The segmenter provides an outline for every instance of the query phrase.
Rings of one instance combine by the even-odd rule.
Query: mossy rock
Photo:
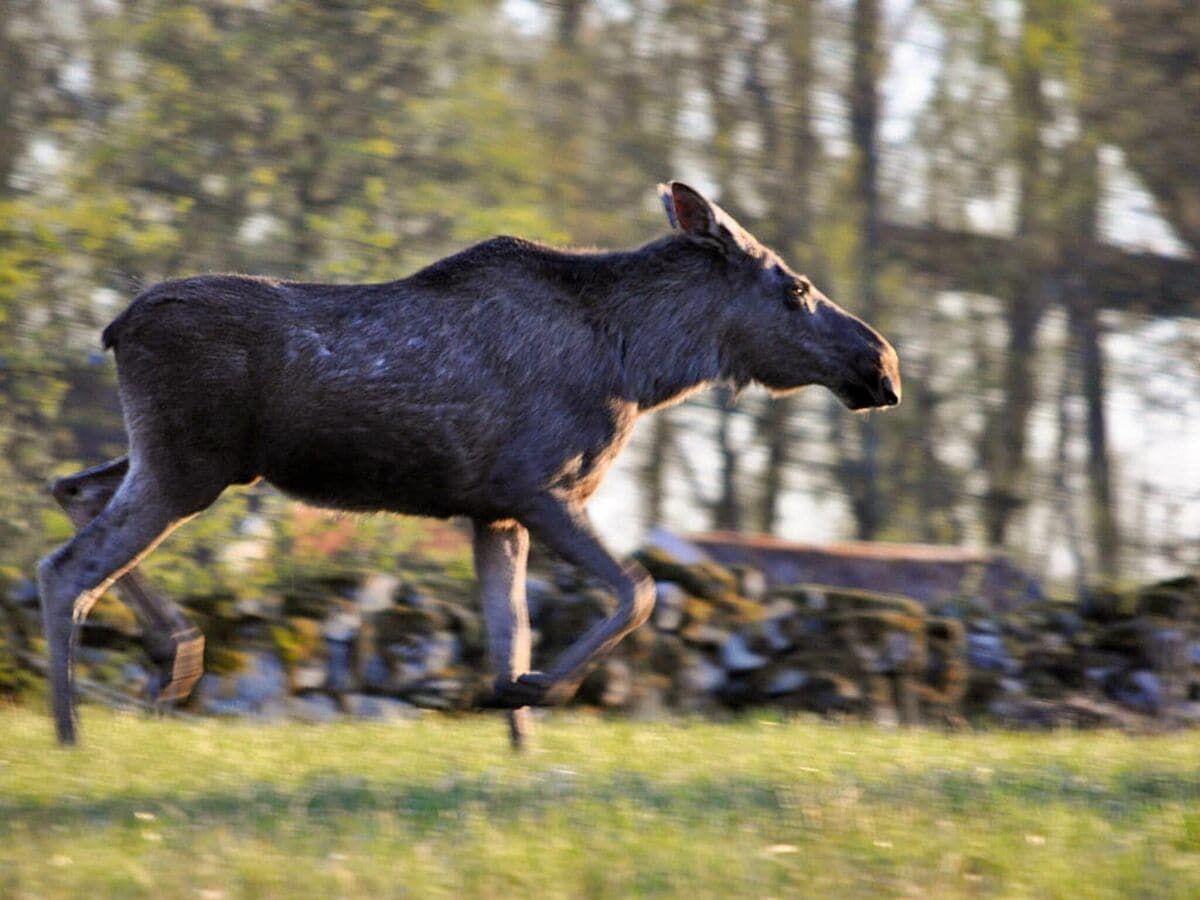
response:
[[[688,644],[701,647],[716,648],[721,646],[729,637],[732,632],[715,624],[704,622],[695,622],[689,624],[682,629],[680,633],[681,638]]]
[[[1022,661],[1022,673],[1027,681],[1034,680],[1041,675],[1048,676],[1059,684],[1072,689],[1083,688],[1085,681],[1085,675],[1079,654],[1069,647],[1055,648],[1040,647],[1029,650]]]
[[[853,677],[857,677],[863,674],[863,666],[858,657],[844,644],[826,639],[812,646],[800,647],[776,658],[773,665],[779,668],[787,668],[801,670],[806,672],[829,671]]]
[[[281,593],[283,598],[282,614],[289,619],[299,617],[322,620],[338,608],[345,594],[325,587],[318,582],[291,587]],[[345,584],[340,579],[338,585]]]
[[[1005,676],[998,672],[973,669],[969,669],[966,690],[961,701],[964,710],[969,713],[980,713],[986,711],[994,701],[1000,698],[1004,693],[1004,684]]]
[[[936,617],[926,621],[926,651],[927,655],[924,673],[923,685],[937,692],[938,698],[929,702],[958,705],[966,691],[970,674],[966,653],[966,636],[964,623],[956,619]]]
[[[726,619],[741,624],[747,624],[762,621],[766,616],[765,607],[758,603],[733,593],[727,593],[710,601]]]
[[[1196,621],[1200,600],[1196,595],[1185,590],[1158,585],[1144,589],[1137,595],[1137,614],[1159,617],[1176,622],[1189,622]]]
[[[856,610],[837,613],[826,616],[827,621],[838,627],[850,626],[855,629],[858,638],[873,642],[882,639],[885,634],[899,632],[914,636],[924,636],[924,619],[893,610],[880,609],[878,610]]]
[[[867,702],[857,681],[830,671],[815,671],[810,673],[804,683],[795,691],[780,698],[780,702],[786,706],[798,707],[822,714],[852,713],[864,711],[867,707]]]
[[[109,594],[102,597],[90,610],[87,618],[88,622],[120,632],[132,638],[139,636],[141,632],[141,627],[133,611],[113,594]]]
[[[40,685],[44,683],[44,679],[25,664],[18,654],[18,648],[27,646],[27,640],[24,634],[19,632],[18,616],[12,613],[6,602],[4,597],[0,597],[0,700],[16,700],[29,694]],[[5,585],[0,582],[0,590],[5,590]]]
[[[118,649],[125,649],[140,643],[141,629],[134,613],[114,596],[104,596],[94,605],[79,629],[79,646]]]
[[[961,648],[965,653],[966,641],[966,631],[964,623],[960,620],[952,618],[938,616],[925,619],[925,631],[928,642],[942,642],[954,648]]]
[[[1126,659],[1139,662],[1143,661],[1148,630],[1152,627],[1146,619],[1122,621],[1110,624],[1094,634],[1092,646],[1095,650],[1106,651],[1119,654]]]
[[[1134,617],[1138,610],[1138,599],[1135,593],[1104,587],[1095,587],[1088,589],[1080,604],[1080,615],[1087,619],[1104,623],[1126,620]]]
[[[810,609],[821,609],[822,602],[824,611],[832,614],[848,612],[896,612],[912,618],[923,619],[926,615],[926,608],[918,601],[902,595],[868,590],[850,589],[819,584],[801,584],[791,589],[794,598]]]
[[[1031,697],[1039,699],[1058,699],[1067,695],[1070,691],[1070,687],[1048,670],[1038,669],[1033,671],[1025,673],[1023,679],[1027,692]]]
[[[766,577],[760,568],[745,563],[732,565],[728,568],[735,578],[736,586],[736,593],[740,596],[756,603],[763,601],[767,597],[768,590]]]
[[[447,623],[444,616],[431,610],[405,606],[395,606],[373,614],[370,619],[378,646],[382,647],[414,637],[427,637],[446,627]]]
[[[685,664],[687,651],[681,638],[673,634],[659,634],[650,650],[646,663],[650,670],[656,674],[674,677]]]
[[[669,553],[656,546],[635,552],[634,556],[656,581],[671,581],[679,584],[692,595],[709,600],[718,600],[728,595],[737,596],[737,578],[728,570],[718,564],[708,561],[692,564],[684,564]]]
[[[694,596],[689,596],[685,602],[684,611],[685,615],[684,625],[709,622],[715,617],[717,607],[711,602]]]
[[[320,623],[312,619],[301,617],[291,617],[283,624],[270,626],[272,641],[280,657],[287,667],[292,668],[302,663],[319,660],[323,656],[324,648]]]
[[[956,597],[941,601],[929,607],[927,611],[930,616],[966,621],[978,618],[989,618],[993,613],[992,609],[985,604],[972,597]]]
[[[1159,589],[1182,592],[1190,595],[1200,601],[1200,574],[1186,574],[1160,581],[1148,586],[1142,590],[1154,590]]]
[[[250,663],[251,654],[224,646],[215,646],[210,643],[206,643],[205,652],[205,672],[215,675],[224,675],[235,674],[246,670]]]
[[[229,634],[233,624],[242,616],[238,609],[237,598],[231,591],[222,590],[207,594],[190,595],[182,599],[181,603],[209,639],[219,642]]]

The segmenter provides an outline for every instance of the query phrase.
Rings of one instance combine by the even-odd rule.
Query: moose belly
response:
[[[457,473],[458,467],[450,452],[431,447],[417,436],[340,430],[332,433],[311,432],[300,438],[267,449],[263,455],[262,476],[287,494],[315,505],[351,511],[385,511],[442,517],[468,513],[467,487]]]

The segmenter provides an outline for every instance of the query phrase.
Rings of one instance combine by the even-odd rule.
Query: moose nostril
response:
[[[898,404],[899,399],[893,388],[892,380],[887,376],[883,376],[881,380],[881,391],[883,403],[890,406]]]

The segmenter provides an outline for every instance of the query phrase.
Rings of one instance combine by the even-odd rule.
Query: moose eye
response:
[[[795,283],[789,286],[786,298],[786,303],[789,308],[794,310],[798,310],[807,306],[809,295],[809,288],[807,284],[801,283]]]

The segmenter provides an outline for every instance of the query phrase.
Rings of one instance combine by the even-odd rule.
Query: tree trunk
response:
[[[640,469],[640,477],[643,505],[643,521],[646,528],[650,529],[663,523],[665,519],[667,458],[673,439],[674,424],[669,411],[663,410],[653,414],[650,425],[650,437],[643,463]]]
[[[1089,507],[1097,569],[1106,579],[1113,580],[1120,573],[1120,546],[1108,448],[1105,408],[1105,374],[1100,330],[1095,302],[1082,280],[1076,280],[1068,289],[1068,303],[1070,330],[1078,342],[1083,392],[1087,409],[1086,427],[1088,450]]]
[[[0,131],[0,198],[9,192],[9,179],[23,148],[24,130],[15,123],[18,99],[27,87],[29,61],[23,43],[9,34],[12,11],[0,7],[0,119],[5,125]]]
[[[984,433],[981,455],[988,474],[988,488],[984,503],[984,518],[987,540],[994,546],[1005,545],[1013,515],[1025,505],[1026,437],[1029,416],[1035,402],[1034,345],[1044,306],[1043,288],[1048,261],[1039,249],[1049,244],[1037,217],[1041,180],[1041,154],[1040,129],[1046,115],[1042,87],[1041,59],[1028,32],[1042,26],[1035,5],[1026,8],[1024,28],[1011,81],[1015,118],[1015,154],[1018,170],[1016,261],[1009,280],[1007,301],[1008,339],[1003,378],[1003,399]]]
[[[876,270],[879,239],[878,142],[878,85],[881,68],[881,55],[879,46],[880,12],[878,0],[856,0],[852,23],[853,63],[850,120],[856,154],[855,181],[859,207],[859,251],[858,255],[859,311],[864,320],[877,322]],[[860,422],[860,456],[851,466],[855,483],[852,493],[857,535],[862,541],[876,538],[886,516],[879,484],[879,435],[874,419],[866,418]]]
[[[762,478],[760,499],[756,527],[761,533],[770,534],[774,532],[778,521],[780,497],[784,488],[784,473],[790,457],[788,427],[793,407],[791,398],[784,397],[768,401],[759,420],[759,431],[766,446],[767,456]]]
[[[785,135],[776,134],[781,116],[778,105],[772,103],[756,67],[752,70],[752,91],[756,85],[764,137],[765,170],[772,172],[777,180],[776,190],[763,192],[778,201],[772,203],[769,218],[778,224],[777,234],[771,237],[787,258],[796,260],[801,268],[811,271],[812,259],[805,260],[811,253],[811,175],[817,150],[812,121],[811,92],[813,81],[812,38],[812,0],[798,0],[788,8],[785,38],[787,55],[790,116],[784,125]],[[762,478],[756,526],[763,533],[773,533],[778,523],[780,498],[784,487],[784,473],[791,460],[789,427],[795,408],[794,398],[782,397],[769,402],[759,420],[759,433],[768,451]],[[786,160],[776,159],[784,145],[788,151]]]
[[[720,392],[720,409],[718,427],[718,447],[721,459],[721,490],[719,498],[713,508],[713,526],[719,530],[737,531],[741,529],[742,519],[738,485],[739,454],[733,443],[731,429],[734,412],[734,398],[731,390],[723,388]]]

